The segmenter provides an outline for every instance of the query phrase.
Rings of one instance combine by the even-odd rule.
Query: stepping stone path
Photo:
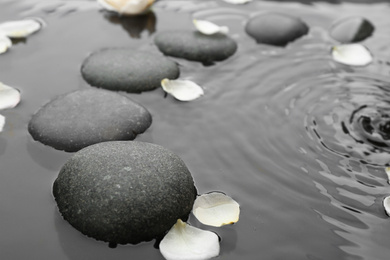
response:
[[[133,140],[138,134],[142,133],[151,125],[152,119],[151,115],[145,108],[126,97],[116,93],[104,90],[96,89],[90,89],[86,90],[80,90],[59,96],[45,105],[34,114],[28,125],[28,130],[35,140],[59,150],[63,150],[69,152],[75,152],[85,147],[96,143],[115,140]]]
[[[100,50],[91,54],[82,64],[81,71],[83,78],[92,86],[110,90],[131,92],[135,93],[152,90],[160,86],[161,80],[165,78],[171,79],[175,79],[179,77],[180,72],[177,64],[161,55],[146,52],[138,51],[128,48],[113,48]]]
[[[60,212],[65,220],[82,233],[96,239],[114,244],[138,243],[142,241],[148,241],[161,236],[174,225],[179,218],[186,220],[192,208],[197,193],[192,176],[182,160],[170,151],[158,145],[141,142],[115,141],[117,142],[105,142],[90,146],[74,154],[62,168],[53,186],[53,193]]]

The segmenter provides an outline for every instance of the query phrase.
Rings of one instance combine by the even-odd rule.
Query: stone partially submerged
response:
[[[151,53],[138,51],[128,48],[112,48],[110,49],[105,49],[92,53],[83,63],[81,69],[82,77],[92,86],[117,91],[123,91],[136,93],[139,92],[152,90],[160,86],[161,80],[165,78],[174,79],[178,78],[180,72],[177,64],[163,56]]]
[[[196,196],[196,190],[191,174],[181,159],[170,151],[158,145],[148,143],[119,141],[115,142],[107,142],[90,146],[76,153],[62,168],[53,186],[53,193],[60,212],[65,220],[82,233],[93,238],[114,244],[138,243],[142,241],[148,241],[164,235],[176,222],[178,218],[187,219]]]
[[[107,141],[120,140],[133,140],[137,135],[142,133],[151,125],[152,119],[150,114],[145,108],[126,97],[119,94],[104,90],[96,89],[89,89],[87,90],[80,90],[59,96],[45,105],[34,114],[29,122],[28,129],[31,135],[35,140],[59,150],[63,150],[69,152],[74,152],[93,144]]]
[[[355,16],[357,17],[349,17],[339,20],[334,23],[330,29],[330,34],[332,38],[342,43],[352,43],[359,42],[364,40],[372,35],[375,29],[372,23],[368,20],[362,17]]]
[[[182,58],[193,61],[198,61],[207,64],[227,59],[235,53],[237,49],[237,44],[233,39],[226,35],[221,33],[218,33],[210,35],[206,35],[197,31],[165,31],[157,34],[155,38],[155,43],[161,52],[163,52],[165,55]]]

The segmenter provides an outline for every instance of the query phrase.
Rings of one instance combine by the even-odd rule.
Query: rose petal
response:
[[[20,101],[20,92],[16,89],[3,84],[3,83],[0,82],[0,110],[4,109],[13,108],[18,105],[18,104]]]
[[[390,167],[386,167],[385,170],[386,173],[388,178],[388,182],[390,185]]]
[[[390,196],[386,197],[383,201],[383,204],[385,211],[388,216],[390,216]]]
[[[194,19],[193,22],[198,31],[206,35],[210,35],[214,34],[219,33],[227,34],[229,30],[228,27],[224,26],[219,26],[211,22],[203,20],[198,20]]]
[[[142,14],[148,11],[151,6],[154,2],[154,0],[97,0],[101,5],[104,8],[109,11],[113,11],[119,13],[119,14],[132,15]]]
[[[5,122],[5,117],[4,116],[0,114],[0,132],[2,132],[4,128]]]
[[[216,192],[211,192],[213,193],[204,194],[198,197],[195,201],[193,207],[193,214],[202,224],[218,227],[229,224],[233,224],[239,220],[240,209],[239,204],[230,197],[222,193]]]
[[[0,34],[0,54],[5,52],[12,46],[12,42],[11,41],[7,36],[3,35]]]
[[[198,260],[209,259],[218,256],[220,249],[218,236],[214,233],[209,231],[205,231],[188,225],[179,219],[162,240],[159,247],[162,255],[168,260]]]
[[[233,4],[243,4],[253,1],[251,0],[224,0],[225,2]]]
[[[345,45],[340,45],[332,47],[332,56],[334,60],[340,63],[353,66],[363,66],[367,65],[372,62],[373,58],[371,54],[368,49],[364,46],[359,44],[343,44]]]
[[[198,98],[204,94],[203,90],[200,86],[193,82],[188,80],[175,80],[163,79],[161,82],[162,87],[165,91],[173,96],[177,99],[181,101],[190,101]]]
[[[33,19],[29,19],[14,21],[5,22],[0,24],[0,33],[5,35],[11,38],[24,38],[40,30],[43,25],[43,21],[41,19],[37,18],[31,18]]]

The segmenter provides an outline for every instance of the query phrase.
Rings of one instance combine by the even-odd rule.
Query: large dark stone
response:
[[[351,43],[358,42],[362,41],[372,35],[375,29],[371,22],[362,17],[349,17],[335,22],[333,26],[330,29],[330,33],[331,37],[338,41],[342,43]]]
[[[165,78],[172,79],[178,78],[180,72],[177,64],[163,56],[146,52],[135,51],[129,48],[114,48],[110,49],[104,49],[93,53],[82,63],[81,72],[83,77],[91,86],[117,91],[136,92],[149,91],[161,86],[161,80]]]
[[[126,97],[116,93],[104,90],[94,89],[80,90],[57,97],[45,105],[34,114],[31,119],[28,126],[28,130],[35,140],[59,150],[63,150],[69,152],[75,152],[87,146],[100,142],[116,140],[133,140],[138,134],[142,133],[151,125],[152,119],[150,114],[145,108]]]
[[[187,59],[193,61],[198,61],[207,64],[212,63],[215,61],[221,61],[226,59],[235,53],[237,49],[237,45],[235,41],[228,36],[223,34],[205,35],[199,32],[185,31],[167,31],[156,34],[155,39],[155,43],[161,52],[162,52],[166,55],[176,57]]]
[[[102,143],[90,146],[76,153],[62,168],[53,186],[53,193],[60,212],[65,220],[82,233],[93,238],[114,244],[138,243],[142,241],[148,241],[161,236],[174,225],[178,218],[187,219],[197,193],[191,174],[181,159],[170,151],[158,145],[140,142],[115,141]]]
[[[279,46],[284,46],[308,33],[309,27],[301,20],[295,17],[283,14],[275,13],[265,13],[252,17],[247,23],[245,28],[247,33],[252,37],[259,43],[274,45]]]

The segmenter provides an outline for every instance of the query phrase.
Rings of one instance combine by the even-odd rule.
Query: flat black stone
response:
[[[192,207],[197,192],[191,174],[181,159],[170,151],[158,145],[140,142],[115,141],[96,144],[81,150],[68,160],[61,170],[53,186],[53,193],[61,214],[72,226],[87,236],[110,243],[112,245],[130,243],[134,244],[144,241],[148,241],[161,236],[175,224],[178,218],[187,219]]]
[[[28,131],[35,140],[59,150],[63,150],[69,152],[75,152],[85,147],[96,143],[115,140],[133,140],[139,134],[144,132],[151,124],[152,118],[149,112],[142,106],[122,95],[105,90],[95,89],[90,89],[86,90],[80,90],[57,97],[45,105],[34,114],[31,119],[28,126]]]
[[[182,58],[193,61],[198,61],[207,64],[227,59],[235,53],[237,49],[237,44],[233,39],[228,36],[223,34],[205,35],[199,32],[185,31],[165,31],[157,33],[154,40],[159,50],[165,54],[165,55]]]
[[[165,78],[172,79],[177,79],[180,73],[177,64],[163,56],[146,52],[135,51],[129,48],[114,48],[110,49],[105,49],[92,53],[83,63],[81,69],[81,73],[84,79],[92,86],[117,91],[123,91],[135,93],[145,91],[149,91],[161,86],[161,80]]]
[[[332,38],[342,43],[350,43],[359,42],[371,36],[375,29],[371,22],[366,19],[362,17],[349,17],[335,22],[330,29],[330,34]]]
[[[295,17],[283,14],[275,13],[264,13],[250,18],[245,27],[247,33],[257,41],[257,43],[260,43],[278,46],[285,46],[289,43],[307,34],[310,28],[301,20]]]

